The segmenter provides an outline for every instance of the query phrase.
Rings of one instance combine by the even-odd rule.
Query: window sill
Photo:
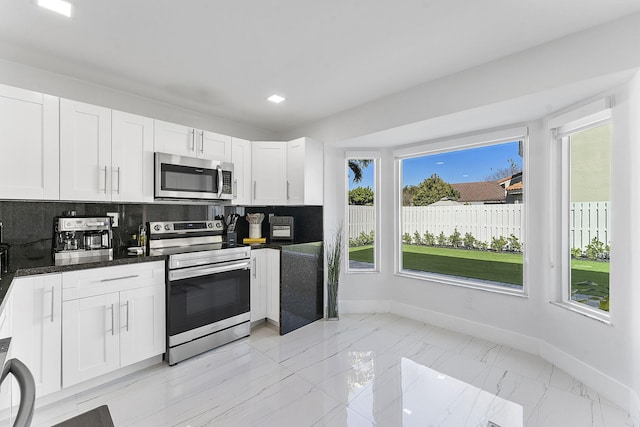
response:
[[[421,272],[410,270],[402,270],[396,273],[396,276],[404,277],[434,282],[444,284],[457,286],[485,291],[525,298],[529,298],[522,287],[516,287],[516,285],[507,285],[503,286],[498,282],[484,281],[477,279],[472,279],[461,277]]]
[[[614,326],[611,321],[610,315],[600,310],[591,309],[575,303],[564,301],[550,301],[550,304],[581,315],[588,318],[598,321],[610,326]]]

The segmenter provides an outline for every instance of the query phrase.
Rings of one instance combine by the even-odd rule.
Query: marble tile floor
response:
[[[104,404],[109,407],[115,426],[456,426],[487,426],[489,420],[502,427],[532,426],[634,426],[626,412],[541,358],[504,346],[391,314],[364,315],[342,315],[339,321],[319,321],[281,337],[268,326],[255,327],[251,336],[170,367],[160,364],[36,410],[33,426],[48,426]]]

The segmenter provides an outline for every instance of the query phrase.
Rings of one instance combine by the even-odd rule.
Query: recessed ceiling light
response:
[[[269,97],[266,99],[274,103],[278,104],[286,100],[286,98],[276,94],[274,94]]]
[[[38,5],[42,7],[63,15],[67,17],[71,17],[71,10],[72,6],[69,2],[62,0],[38,0]]]

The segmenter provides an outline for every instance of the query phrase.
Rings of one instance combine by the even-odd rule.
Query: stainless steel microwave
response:
[[[155,152],[155,198],[161,200],[231,200],[233,196],[233,164],[200,158],[194,158]]]

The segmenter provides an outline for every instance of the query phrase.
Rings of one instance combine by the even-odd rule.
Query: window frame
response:
[[[345,274],[362,274],[379,273],[381,270],[381,243],[380,245],[381,235],[380,231],[381,217],[380,195],[381,189],[381,152],[377,151],[346,151],[344,157],[345,185],[345,193],[344,197],[345,203],[345,212],[344,217],[346,220],[344,245],[345,261]],[[349,160],[363,160],[371,158],[374,169],[373,187],[374,197],[374,213],[375,217],[374,224],[374,242],[373,246],[374,256],[374,264],[372,268],[362,268],[352,269],[349,265],[349,181],[348,164]]]
[[[613,125],[613,117],[609,98],[588,105],[579,110],[582,114],[578,115],[574,112],[568,113],[564,121],[557,118],[551,121],[556,127],[551,128],[552,140],[557,147],[556,151],[560,157],[559,162],[560,171],[556,175],[560,185],[560,206],[557,210],[561,216],[559,234],[561,235],[559,253],[554,256],[560,267],[561,276],[555,291],[555,299],[549,301],[553,304],[582,315],[602,322],[611,325],[612,305],[609,312],[571,300],[571,259],[569,234],[570,230],[570,211],[571,195],[570,188],[571,182],[570,175],[571,171],[570,136],[576,133],[607,124]],[[612,283],[610,271],[609,288],[610,295]],[[613,144],[613,135],[610,143]],[[610,229],[608,234],[612,235]]]
[[[481,290],[502,294],[528,298],[528,283],[527,276],[528,264],[526,255],[529,230],[528,217],[529,204],[527,203],[528,195],[526,188],[529,172],[529,131],[526,125],[493,130],[487,130],[463,136],[451,136],[398,149],[393,152],[394,162],[394,229],[394,275],[401,277],[405,277],[432,282]],[[477,279],[460,277],[428,272],[418,272],[402,269],[402,160],[415,157],[489,146],[521,140],[523,155],[523,182],[525,186],[523,197],[522,225],[523,229],[523,284],[521,289],[489,283]]]

